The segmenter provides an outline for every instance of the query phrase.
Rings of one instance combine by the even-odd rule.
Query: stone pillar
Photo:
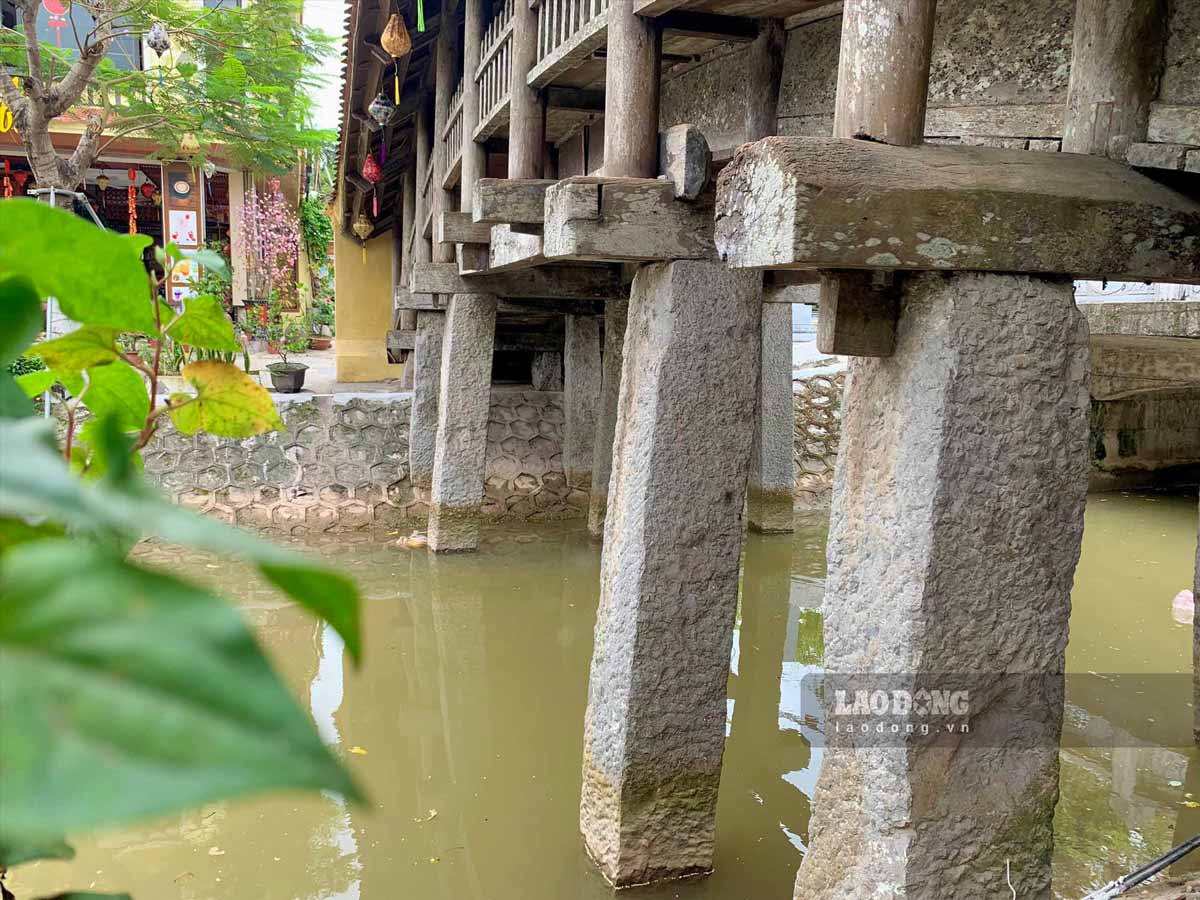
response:
[[[565,421],[562,462],[569,487],[586,492],[592,487],[592,470],[602,375],[601,370],[599,324],[595,317],[567,315],[564,343],[564,399]]]
[[[411,409],[409,444],[409,461],[410,477],[414,487],[428,490],[432,482],[439,415],[439,403],[445,314],[438,311],[418,311],[414,347],[409,363],[413,372],[413,399]]]
[[[563,391],[563,356],[561,352],[555,351],[535,351],[532,356],[531,377],[531,384],[534,390],[541,391]]]
[[[710,871],[718,784],[725,738],[726,688],[737,595],[743,506],[754,413],[755,379],[730,376],[749,370],[759,339],[762,276],[757,272],[734,272],[706,260],[649,264],[638,271],[632,286],[601,573],[601,590],[585,724],[581,828],[589,852],[612,884],[630,885]]]
[[[1200,744],[1200,615],[1194,615],[1193,679],[1194,693],[1194,735],[1196,742]],[[1200,602],[1200,524],[1198,524],[1197,547],[1195,566],[1195,579],[1193,595],[1195,601]]]
[[[764,533],[791,532],[794,528],[793,517],[795,414],[792,392],[792,309],[789,303],[765,303],[762,316],[761,373],[748,489],[747,510],[750,527]]]
[[[442,352],[436,447],[434,459],[428,530],[429,548],[435,552],[472,550],[478,547],[480,511],[482,501],[497,297],[489,294],[454,294],[451,298],[446,318]]]
[[[593,473],[588,515],[588,529],[595,536],[602,537],[607,510],[608,492],[612,469],[612,460],[623,360],[623,351],[629,304],[627,298],[614,298],[607,301],[605,307],[605,329],[602,384],[593,461]]]
[[[1074,304],[1071,282],[1010,275],[928,273],[906,277],[894,357],[852,359],[848,376],[829,534],[824,636],[826,678],[859,674],[888,691],[898,683],[936,688],[949,676],[980,675],[969,698],[970,735],[898,736],[851,748],[833,727],[843,720],[828,710],[823,728],[828,745],[814,800],[810,847],[797,876],[796,899],[905,896],[913,900],[982,900],[1008,896],[1004,863],[1011,861],[1012,883],[1019,897],[1048,897],[1063,699],[1061,687],[1073,579],[1082,535],[1088,464],[1089,357],[1086,321]],[[1031,673],[1016,681],[999,673]]]

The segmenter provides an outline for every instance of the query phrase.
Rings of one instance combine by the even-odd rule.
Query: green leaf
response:
[[[78,323],[155,334],[155,323],[150,299],[148,275],[142,263],[141,252],[152,240],[144,235],[117,235],[72,214],[29,199],[6,201],[0,221],[0,272],[27,276],[41,296],[54,296],[65,314]]]
[[[131,483],[137,473],[143,472],[144,464],[141,456],[132,452],[134,439],[125,433],[118,418],[110,415],[102,417],[93,416],[84,424],[77,435],[75,447],[85,447],[89,451],[85,455],[87,466],[85,477],[93,478],[102,477],[115,486]]]
[[[31,417],[33,413],[33,405],[30,399],[18,385],[17,380],[7,371],[0,369],[0,419],[18,419]]]
[[[204,360],[183,367],[182,374],[197,390],[196,396],[184,405],[179,405],[187,395],[174,394],[171,398],[171,417],[177,429],[186,436],[201,430],[223,437],[245,438],[270,430],[286,430],[271,395],[259,384],[235,366],[218,360]]]
[[[0,732],[0,833],[6,841],[47,837],[131,821],[254,791],[288,788],[333,790],[356,799],[361,796],[281,682],[235,609],[209,592],[169,575],[140,569],[101,547],[74,540],[29,543],[12,549],[0,562],[0,700],[6,726]]]
[[[58,380],[58,376],[53,370],[47,368],[16,377],[16,381],[27,397],[31,399],[40,395],[51,388]]]
[[[203,248],[192,253],[192,261],[227,281],[231,276],[228,264],[221,254],[208,248]]]
[[[49,369],[65,372],[79,372],[92,367],[105,365],[119,359],[121,354],[116,342],[118,331],[112,328],[93,326],[82,326],[74,331],[34,345],[29,351],[29,355],[39,357]]]
[[[205,518],[170,503],[134,479],[117,487],[103,480],[85,483],[70,475],[54,443],[52,427],[40,420],[0,421],[0,502],[0,514],[37,520],[47,518],[77,531],[124,544],[132,537],[154,536],[173,543],[247,560],[298,603],[330,623],[342,637],[352,659],[357,663],[361,657],[359,594],[353,581],[321,564],[214,519]]]
[[[6,366],[18,357],[35,338],[44,325],[42,305],[34,285],[27,277],[19,276],[0,277],[0,366]]]
[[[88,385],[79,396],[83,404],[97,417],[113,417],[124,432],[143,428],[149,410],[149,393],[143,378],[133,367],[122,359],[111,364],[87,369]]]
[[[232,352],[241,351],[241,346],[234,334],[232,322],[218,299],[212,295],[202,294],[185,300],[184,312],[170,324],[169,333],[174,341],[190,346]]]
[[[75,851],[60,838],[45,839],[38,841],[10,841],[0,837],[0,866],[10,868],[23,863],[43,859],[69,860],[74,857]]]

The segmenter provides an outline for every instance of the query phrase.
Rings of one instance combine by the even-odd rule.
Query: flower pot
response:
[[[266,345],[266,349],[269,354],[274,355],[279,355],[279,343],[271,341],[267,341]]]
[[[331,338],[320,336],[313,336],[309,338],[309,350],[327,350],[332,346],[332,342]]]
[[[267,367],[270,374],[274,390],[280,393],[295,393],[302,390],[306,372],[308,367],[304,365],[295,363],[275,363]]]

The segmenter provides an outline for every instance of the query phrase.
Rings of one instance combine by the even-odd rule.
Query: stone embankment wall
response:
[[[267,533],[298,534],[365,529],[388,531],[418,527],[428,516],[428,495],[411,484],[407,467],[411,394],[388,394],[276,397],[287,431],[270,433],[243,440],[219,439],[203,433],[188,438],[166,425],[143,453],[150,481],[182,505]],[[561,393],[494,388],[489,421],[484,515],[494,519],[535,521],[585,516],[588,497],[567,487],[561,464],[563,413]]]
[[[795,422],[794,456],[796,467],[795,495],[797,505],[806,508],[826,506],[830,500],[840,433],[841,400],[845,379],[844,371],[824,371],[793,379]]]

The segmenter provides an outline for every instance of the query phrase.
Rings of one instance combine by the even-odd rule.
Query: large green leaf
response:
[[[183,393],[170,397],[172,408],[171,417],[178,430],[189,435],[201,430],[223,437],[244,438],[270,430],[286,430],[272,397],[261,385],[235,366],[218,360],[204,360],[183,367],[182,374],[198,391],[194,399]]]
[[[106,365],[119,358],[120,354],[116,341],[118,331],[112,328],[95,326],[83,326],[69,333],[34,345],[29,351],[30,355],[41,358],[47,368],[64,372],[77,372],[96,366]]]
[[[40,420],[0,421],[0,514],[38,520],[46,518],[79,531],[124,543],[131,537],[154,536],[166,541],[243,559],[256,564],[265,576],[298,602],[330,623],[345,640],[348,652],[357,663],[361,656],[359,597],[354,581],[301,555],[210,518],[204,518],[166,501],[133,477],[120,486],[103,481],[84,483],[71,475],[55,448],[51,428]]]
[[[33,372],[27,373],[16,378],[17,383],[28,398],[31,399],[40,395],[51,388],[59,379],[57,373],[47,368]]]
[[[49,838],[31,841],[10,840],[0,835],[0,866],[11,868],[22,863],[42,859],[70,860],[74,857],[75,851],[60,838]]]
[[[152,240],[144,235],[117,235],[69,213],[26,199],[6,201],[0,221],[0,272],[28,276],[41,296],[54,296],[65,314],[76,322],[138,332],[155,333],[155,322],[150,299],[149,278],[141,259],[141,252]]]
[[[120,823],[258,790],[284,788],[329,789],[357,798],[360,794],[281,683],[235,609],[211,593],[169,575],[140,569],[108,550],[76,539],[27,543],[11,549],[0,562],[0,703],[5,727],[0,730],[0,832],[7,841],[27,840]]]
[[[149,412],[149,394],[142,376],[124,360],[119,360],[111,364],[87,369],[87,386],[80,395],[82,403],[96,416],[114,418],[124,432],[142,428]]]
[[[235,352],[241,350],[241,345],[236,339],[231,321],[218,298],[206,293],[185,300],[185,311],[170,323],[169,332],[172,339],[188,346]]]
[[[0,419],[16,419],[30,417],[33,412],[33,406],[31,400],[25,393],[11,374],[6,369],[0,369]]]
[[[33,340],[42,328],[44,322],[41,302],[33,283],[27,277],[19,276],[0,277],[0,366],[6,366],[18,357]]]

